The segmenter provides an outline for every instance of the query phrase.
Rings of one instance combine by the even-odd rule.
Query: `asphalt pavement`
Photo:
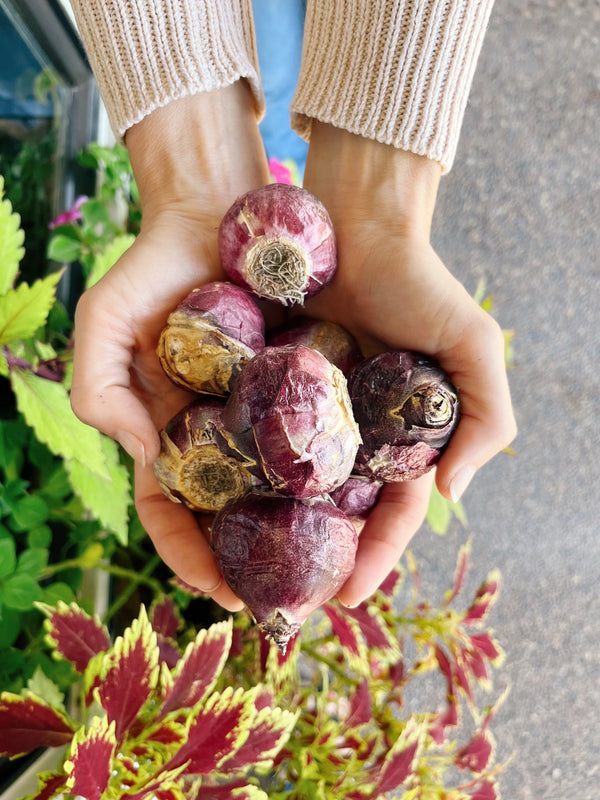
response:
[[[509,374],[519,430],[514,456],[500,454],[476,475],[464,499],[473,541],[472,579],[476,582],[495,566],[503,576],[501,596],[489,619],[508,656],[495,677],[495,691],[511,690],[493,725],[499,761],[513,757],[500,780],[503,800],[599,800],[600,794],[600,489],[598,459],[600,451],[600,3],[596,0],[496,0],[474,81],[454,168],[443,180],[434,223],[433,241],[446,263],[472,293],[482,279],[494,299],[494,315],[503,328],[514,329],[515,366]],[[457,523],[443,539],[423,530],[414,540],[413,546],[429,588],[446,587],[464,531]]]

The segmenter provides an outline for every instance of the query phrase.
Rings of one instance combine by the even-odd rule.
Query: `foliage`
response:
[[[410,555],[406,574],[396,569],[371,602],[350,610],[329,602],[313,628],[305,627],[285,656],[265,640],[245,614],[197,631],[187,627],[176,641],[182,622],[171,596],[157,599],[147,615],[145,607],[123,634],[111,644],[106,628],[74,604],[41,605],[47,616],[47,640],[56,657],[68,660],[80,674],[82,721],[73,720],[61,702],[27,690],[19,694],[4,692],[0,699],[0,752],[13,757],[41,746],[70,747],[58,771],[40,776],[40,789],[30,800],[56,797],[60,791],[100,800],[125,796],[133,798],[304,798],[358,800],[389,797],[462,800],[493,800],[499,796],[490,723],[501,701],[478,710],[478,691],[490,689],[490,667],[500,665],[504,654],[484,620],[498,593],[498,574],[491,572],[464,611],[453,608],[466,576],[470,547],[469,541],[460,550],[453,586],[437,606],[421,598],[419,573]],[[433,708],[426,710],[421,684],[424,676],[438,677]],[[458,726],[465,709],[470,712],[470,726]],[[414,698],[421,700],[413,712]]]
[[[113,550],[116,542],[127,542],[131,500],[130,476],[114,442],[75,418],[70,406],[69,389],[71,358],[68,317],[55,298],[61,271],[52,272],[30,284],[20,278],[20,264],[24,254],[24,234],[9,201],[2,198],[2,181],[0,177],[0,379],[3,399],[0,420],[0,677],[3,687],[19,688],[40,669],[64,687],[73,678],[63,665],[57,665],[44,654],[40,636],[42,616],[32,608],[35,601],[73,600],[80,585],[82,570],[96,565]]]

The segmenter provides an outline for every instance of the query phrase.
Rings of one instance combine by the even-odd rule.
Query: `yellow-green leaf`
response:
[[[89,470],[108,480],[112,477],[107,465],[102,435],[95,429],[81,422],[72,411],[68,394],[62,384],[41,378],[26,370],[14,369],[11,373],[11,384],[17,400],[17,407],[24,417],[28,425],[32,427],[38,439],[48,447],[54,454],[62,457],[67,461],[74,459],[87,466]]]
[[[119,461],[118,445],[108,437],[102,436],[100,442],[105,458],[105,462],[108,472],[108,478],[99,474],[77,458],[65,463],[71,486],[84,505],[92,514],[108,530],[116,535],[121,544],[127,545],[128,535],[128,510],[131,500],[130,484],[128,471]]]
[[[109,270],[123,254],[133,243],[136,237],[132,234],[125,234],[115,238],[95,259],[90,273],[86,281],[86,289],[92,286],[106,274]]]
[[[59,271],[37,281],[31,286],[25,283],[20,284],[16,289],[10,289],[0,296],[0,344],[5,344],[17,339],[24,339],[33,336],[39,327],[45,324],[49,312],[55,301],[56,286],[63,272]]]
[[[19,264],[24,254],[23,244],[24,240],[24,233],[20,226],[20,216],[13,212],[12,206],[9,200],[3,199],[4,191],[4,178],[0,175],[0,296],[8,291],[13,285],[18,273]]]

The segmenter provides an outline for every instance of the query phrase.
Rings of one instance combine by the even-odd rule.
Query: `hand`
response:
[[[212,280],[222,279],[217,250],[217,231],[221,218],[237,196],[268,181],[268,168],[249,94],[242,81],[230,87],[176,101],[154,112],[127,132],[127,144],[142,203],[143,215],[142,230],[132,246],[102,280],[83,295],[76,310],[74,372],[71,400],[75,413],[84,421],[119,441],[135,460],[135,500],[140,519],[163,560],[183,580],[205,592],[231,611],[243,606],[223,582],[208,542],[206,527],[202,531],[191,512],[167,499],[156,481],[151,467],[161,448],[157,431],[191,399],[191,395],[173,384],[163,373],[156,354],[157,341],[169,313],[191,289]]]
[[[332,218],[338,242],[338,269],[332,283],[306,305],[306,313],[338,322],[355,334],[367,355],[386,349],[412,349],[436,358],[459,390],[463,415],[449,446],[435,469],[438,490],[446,497],[457,501],[477,469],[510,443],[516,433],[504,361],[504,342],[501,330],[491,316],[482,310],[443,264],[428,241],[441,169],[434,161],[313,122],[304,185],[324,203]],[[340,601],[354,606],[375,590],[392,568],[425,517],[433,478],[431,473],[418,480],[387,485],[361,532],[356,568],[339,594]]]

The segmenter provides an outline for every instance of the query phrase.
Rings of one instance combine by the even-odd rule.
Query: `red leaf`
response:
[[[182,625],[182,621],[178,613],[176,604],[169,596],[163,596],[153,604],[150,611],[150,619],[153,629],[167,639],[175,639],[178,632]]]
[[[193,707],[209,692],[222,669],[228,654],[231,643],[232,624],[230,620],[213,624],[210,628],[201,630],[194,641],[188,645],[175,670],[175,681],[167,693],[158,718],[162,718],[171,711]]]
[[[114,724],[109,725],[106,719],[96,718],[90,730],[85,734],[81,728],[81,735],[77,735],[72,745],[70,758],[65,762],[64,769],[69,775],[67,783],[70,794],[84,797],[88,800],[99,800],[108,785],[112,769],[112,758],[115,747],[115,737]]]
[[[181,658],[181,653],[177,645],[173,640],[165,638],[162,634],[158,633],[157,636],[157,642],[159,650],[159,663],[165,663],[169,669],[174,669]]]
[[[402,573],[399,567],[395,567],[388,575],[380,585],[377,591],[387,596],[392,598],[402,579]]]
[[[465,746],[458,751],[454,760],[456,765],[462,769],[467,769],[474,773],[481,773],[488,766],[494,750],[493,743],[487,731],[478,731]]]
[[[60,601],[54,608],[45,604],[40,603],[36,604],[48,617],[45,623],[48,632],[47,639],[51,645],[61,657],[71,662],[78,673],[83,673],[89,662],[94,656],[109,649],[111,644],[108,633],[97,617],[91,617],[74,603],[70,605]]]
[[[237,748],[240,738],[242,724],[247,714],[248,694],[239,688],[235,693],[230,689],[226,689],[222,694],[216,693],[209,698],[205,705],[197,710],[189,726],[188,739],[164,768],[172,770],[190,761],[185,770],[185,774],[206,774],[215,769],[222,759]]]
[[[384,620],[377,612],[375,608],[362,605],[352,609],[345,609],[344,613],[347,614],[357,621],[368,648],[382,650],[390,650],[399,651],[397,642],[392,639]]]
[[[114,721],[116,726],[116,738],[119,743],[123,740],[127,730],[132,724],[156,684],[158,669],[158,648],[155,634],[150,625],[145,611],[142,607],[140,615],[116,642],[102,669],[101,681],[96,689],[96,694],[107,715],[109,722]]]
[[[345,728],[354,727],[369,723],[372,718],[372,698],[369,690],[369,686],[366,679],[362,679],[350,700],[350,712],[345,722]]]
[[[414,741],[406,747],[394,753],[385,760],[383,767],[379,774],[377,785],[377,796],[393,790],[405,782],[412,772],[412,766],[417,752],[419,748],[419,741]]]
[[[248,738],[235,750],[234,754],[220,763],[220,770],[224,766],[226,772],[252,766],[256,767],[263,764],[267,765],[277,754],[288,739],[290,731],[296,721],[296,716],[277,708],[265,708],[257,713],[249,724]]]
[[[471,551],[471,545],[470,541],[466,541],[461,547],[458,555],[456,568],[454,578],[454,582],[452,590],[448,593],[444,600],[444,605],[446,606],[450,604],[456,597],[460,593],[469,564],[469,558]]]
[[[196,789],[193,795],[189,797],[189,800],[231,800],[232,794],[232,790],[237,789],[235,796],[236,800],[251,800],[256,797],[256,791],[255,787],[249,786],[246,792],[242,793],[239,791],[247,786],[247,782],[243,779],[239,779],[226,784],[215,786],[201,786]]]
[[[499,800],[500,795],[498,793],[496,784],[490,779],[484,779],[470,795],[473,800]]]
[[[0,696],[0,755],[11,758],[29,753],[40,747],[59,747],[68,743],[72,738],[77,726],[64,713],[32,694],[18,695],[4,691]]]
[[[335,609],[331,603],[323,605],[323,609],[331,622],[333,634],[339,639],[341,645],[353,656],[360,656],[363,645],[358,636],[357,626],[352,625],[350,619],[344,616]]]
[[[54,773],[46,772],[38,775],[38,786],[36,794],[30,796],[27,800],[54,800],[59,794],[66,784],[66,777],[64,773]]]
[[[481,632],[483,633],[470,634],[469,638],[474,648],[475,648],[493,663],[500,660],[503,656],[503,652],[488,632]]]

